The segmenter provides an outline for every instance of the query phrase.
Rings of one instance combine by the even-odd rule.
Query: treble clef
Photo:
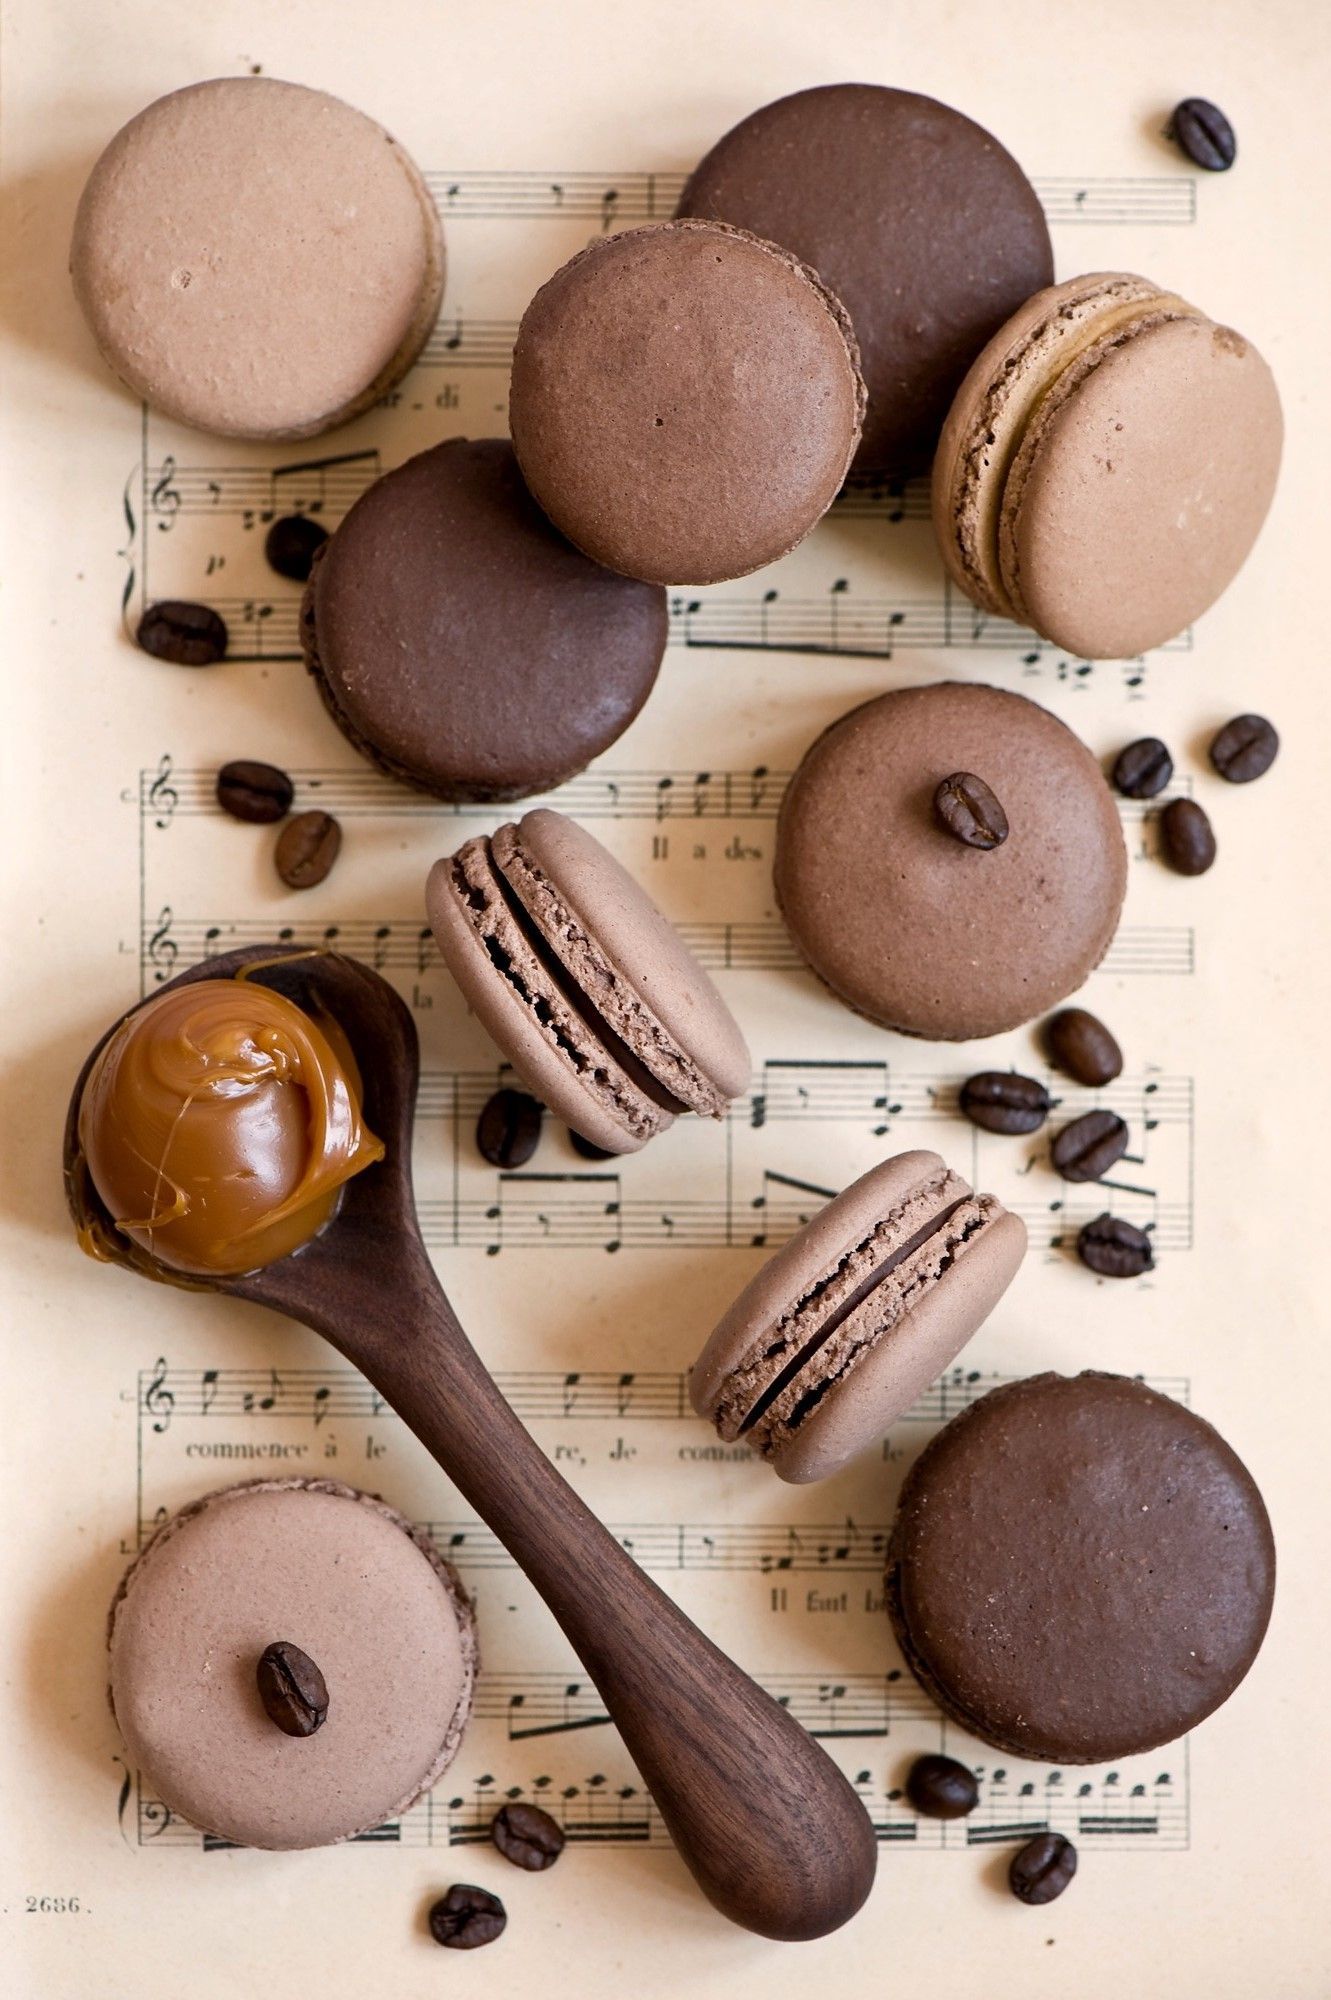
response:
[[[177,468],[175,458],[169,454],[164,460],[156,481],[151,490],[151,510],[158,516],[157,525],[160,531],[169,531],[182,504],[182,496],[173,482]]]
[[[147,809],[153,816],[156,827],[160,830],[166,830],[170,825],[179,802],[179,795],[172,783],[173,767],[170,753],[163,753],[156,771],[146,789],[145,801]]]
[[[147,962],[152,968],[155,982],[160,984],[171,977],[178,955],[178,945],[170,933],[173,920],[173,912],[169,906],[164,906],[159,914],[156,927],[147,940],[145,957]]]
[[[155,1433],[164,1434],[169,1427],[174,1407],[174,1393],[166,1386],[167,1366],[164,1357],[159,1357],[155,1365],[155,1371],[144,1393],[143,1406],[146,1413],[153,1419],[152,1426]]]

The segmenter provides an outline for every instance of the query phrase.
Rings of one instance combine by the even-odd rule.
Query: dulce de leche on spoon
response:
[[[208,979],[166,990],[126,1018],[102,1047],[84,1086],[78,1114],[78,1140],[88,1171],[117,1232],[172,1269],[199,1277],[233,1275],[257,1269],[302,1247],[329,1222],[347,1180],[384,1156],[384,1145],[368,1131],[360,1111],[360,1078],[346,1040],[331,1021],[322,1028],[287,997],[248,979]]]
[[[411,1180],[411,1139],[419,1065],[415,1027],[405,1003],[374,971],[339,954],[261,947],[235,952],[182,973],[116,1023],[93,1051],[74,1087],[65,1137],[65,1185],[82,1243],[95,1254],[152,1278],[239,1297],[288,1315],[327,1337],[404,1419],[541,1594],[592,1678],[682,1857],[707,1896],[731,1920],[772,1938],[815,1938],[847,1922],[868,1896],[877,1862],[875,1831],[848,1778],[796,1721],[709,1640],[637,1565],[544,1456],[503,1398],[451,1310],[420,1235]]]

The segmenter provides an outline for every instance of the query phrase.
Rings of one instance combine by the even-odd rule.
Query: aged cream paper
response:
[[[17,1997],[419,1994],[535,1984],[554,1996],[915,1992],[1304,2000],[1331,1993],[1331,1949],[1318,1830],[1326,1784],[1321,1135],[1328,1121],[1320,987],[1329,965],[1320,801],[1328,752],[1320,448],[1326,443],[1323,110],[1331,80],[1325,25],[1305,0],[1119,0],[1075,17],[1049,0],[863,0],[624,0],[624,5],[257,0],[4,0],[0,133],[7,183],[4,441],[6,1001],[3,1786],[0,1987]],[[528,1172],[501,1179],[476,1159],[470,1133],[497,1066],[422,937],[421,884],[428,861],[494,816],[437,809],[376,779],[333,732],[293,656],[295,595],[261,561],[265,520],[297,506],[335,521],[374,474],[449,433],[502,429],[511,332],[533,287],[595,232],[669,211],[683,171],[738,115],[789,88],[850,77],[909,85],[954,101],[997,131],[1036,176],[1053,222],[1058,270],[1141,268],[1254,336],[1275,365],[1289,416],[1288,457],[1272,519],[1241,580],[1189,638],[1142,662],[1084,668],[946,598],[917,487],[851,494],[799,553],[759,579],[676,597],[660,688],[634,730],[559,796],[646,878],[716,972],[756,1052],[754,1086],[725,1127],[680,1128],[621,1168],[590,1169],[551,1131]],[[814,1946],[774,1946],[727,1927],[695,1894],[566,1644],[532,1592],[396,1420],[309,1334],[230,1303],[157,1290],[82,1260],[64,1221],[56,1167],[66,1092],[85,1048],[112,1014],[203,952],[289,930],[368,956],[413,1000],[426,1066],[416,1162],[426,1230],[457,1309],[533,1431],[668,1590],[826,1740],[860,1787],[883,1843],[873,1901],[848,1930]],[[1085,997],[1120,1033],[1128,1067],[1109,1095],[1134,1130],[1113,1205],[1155,1229],[1159,1269],[1142,1285],[1095,1285],[1065,1247],[1092,1205],[1050,1172],[1043,1146],[976,1136],[954,1113],[956,1083],[978,1064],[1038,1063],[1029,1033],[970,1050],[910,1044],[851,1019],[797,970],[772,906],[768,868],[780,785],[818,729],[874,690],[945,675],[991,679],[1048,703],[1101,753],[1158,732],[1216,821],[1221,859],[1202,882],[1168,876],[1138,810],[1124,808],[1134,867],[1123,930]],[[900,1668],[880,1605],[882,1543],[902,1470],[940,1419],[999,1377],[1092,1365],[1146,1375],[1219,1424],[1266,1490],[1282,1559],[1275,1623],[1249,1681],[1193,1739],[1115,1770],[1064,1771],[998,1759],[943,1727]],[[160,1512],[228,1480],[282,1467],[358,1480],[436,1528],[476,1590],[486,1665],[473,1729],[433,1799],[380,1839],[301,1856],[210,1850],[126,1770],[104,1697],[104,1611],[125,1562]],[[76,192],[102,143],[141,104],[187,81],[254,68],[339,92],[386,122],[430,172],[450,241],[447,306],[425,360],[387,407],[312,445],[267,451],[215,442],[148,417],[107,375],[76,315],[64,263]],[[718,1311],[800,1216],[886,1151],[931,1144],[1026,1215],[1034,1248],[1018,1284],[969,1352],[873,1459],[819,1488],[788,1490],[687,1415],[681,1377]],[[229,755],[272,756],[345,821],[345,856],[325,887],[299,899],[277,888],[264,836],[211,808],[211,773]],[[139,656],[124,635],[149,596],[202,596],[225,607],[239,657],[210,674],[187,675]],[[965,1826],[918,1823],[896,1795],[911,1755],[946,1742],[984,1769],[984,1806]],[[442,1962],[422,1927],[430,1896],[460,1878],[504,1895],[511,1923],[492,1953]],[[1083,1860],[1073,1889],[1045,1912],[1022,1909],[1001,1888],[1015,1830],[1050,1823],[1074,1834]],[[573,1836],[555,1875],[520,1876],[482,1838],[496,1801],[540,1796]],[[1272,714],[1285,745],[1273,776],[1246,792],[1220,786],[1200,753],[1217,722],[1250,707]],[[1168,106],[1198,91],[1229,109],[1241,143],[1231,175],[1197,176],[1158,137]]]

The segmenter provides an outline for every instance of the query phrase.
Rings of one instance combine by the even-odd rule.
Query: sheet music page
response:
[[[1075,15],[1053,0],[818,0],[436,4],[4,0],[2,130],[7,187],[4,461],[7,1144],[1,1154],[6,1344],[1,1985],[19,1998],[476,1993],[797,1996],[809,1991],[1314,2000],[1331,1990],[1324,1865],[1326,1234],[1320,1193],[1325,1074],[1327,688],[1324,518],[1328,36],[1308,0],[1123,0]],[[722,1126],[686,1119],[638,1157],[589,1165],[550,1124],[530,1169],[497,1174],[475,1152],[475,1114],[502,1076],[494,1048],[464,1011],[422,926],[427,865],[504,812],[439,806],[375,775],[330,724],[298,659],[298,592],[264,564],[265,524],[295,510],[333,526],[376,475],[444,436],[502,431],[512,334],[530,293],[591,236],[671,212],[687,168],[742,114],[789,89],[849,78],[903,84],[957,103],[1017,153],[1049,209],[1058,271],[1140,269],[1253,337],[1277,372],[1290,433],[1274,513],[1240,579],[1194,631],[1141,661],[1088,666],[978,613],[944,586],[922,485],[853,484],[805,545],[769,572],[670,597],[670,642],[656,694],[625,737],[555,797],[640,874],[716,976],[755,1052],[753,1087]],[[579,1665],[535,1594],[390,1410],[312,1334],[236,1302],[152,1287],[80,1256],[63,1210],[57,1159],[67,1094],[86,1049],[120,1010],[205,953],[272,937],[337,945],[381,968],[413,1006],[424,1065],[415,1165],[425,1234],[462,1321],[543,1447],[666,1590],[821,1737],[858,1786],[881,1840],[878,1885],[859,1920],[817,1945],[774,1945],[730,1928],[697,1895]],[[781,788],[816,732],[875,691],[945,677],[987,680],[1043,701],[1105,756],[1138,734],[1161,734],[1216,823],[1220,861],[1201,881],[1168,873],[1142,808],[1123,801],[1132,878],[1121,931],[1083,995],[1122,1040],[1126,1070],[1104,1095],[1133,1131],[1111,1205],[1154,1231],[1158,1268],[1145,1283],[1095,1283],[1070,1248],[1103,1191],[1060,1183],[1047,1143],[984,1136],[957,1115],[957,1084],[979,1066],[1045,1072],[1030,1030],[966,1048],[914,1043],[853,1018],[800,970],[772,903],[771,852]],[[1270,1637],[1240,1692],[1192,1738],[1113,1768],[1055,1769],[994,1755],[943,1722],[903,1669],[883,1612],[882,1558],[901,1475],[942,1420],[1002,1378],[1090,1366],[1141,1374],[1219,1425],[1265,1490],[1282,1565]],[[275,1471],[334,1475],[378,1492],[434,1533],[476,1595],[484,1660],[475,1719],[433,1796],[371,1839],[300,1855],[221,1850],[169,1815],[125,1757],[106,1704],[105,1612],[126,1563],[163,1514],[220,1484]],[[380,408],[317,441],[272,449],[206,438],[142,410],[103,367],[74,307],[65,261],[77,192],[102,145],[143,104],[191,80],[255,70],[335,91],[388,125],[426,169],[448,233],[446,306],[420,364]],[[824,1485],[792,1489],[690,1414],[683,1375],[734,1292],[823,1199],[890,1151],[930,1145],[1027,1220],[1030,1258],[991,1322],[880,1451]],[[211,793],[221,761],[269,758],[344,823],[344,855],[324,886],[297,896],[276,882],[267,832],[225,819]],[[170,595],[215,603],[233,632],[228,664],[188,674],[140,654],[128,638],[145,603]],[[422,1921],[431,1898],[459,1879],[504,1897],[509,1930],[481,1959],[441,1962]],[[489,1816],[508,1797],[538,1799],[566,1825],[570,1846],[550,1877],[519,1875],[487,1843]],[[980,1766],[983,1803],[965,1822],[919,1820],[899,1789],[913,1755],[945,1746]],[[1049,1824],[1075,1838],[1081,1871],[1056,1906],[1024,1909],[1003,1884],[1014,1839]],[[1218,723],[1247,708],[1269,713],[1283,736],[1276,770],[1246,791],[1213,780],[1203,750]],[[1224,105],[1240,136],[1233,172],[1201,175],[1159,136],[1170,106],[1196,92]],[[1097,1100],[1060,1080],[1066,1113]]]

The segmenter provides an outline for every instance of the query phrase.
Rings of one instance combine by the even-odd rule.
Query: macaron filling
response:
[[[730,1376],[713,1421],[726,1440],[742,1437],[758,1452],[768,1457],[855,1368],[864,1355],[899,1328],[925,1291],[935,1284],[1002,1209],[993,1196],[973,1194],[961,1177],[945,1169],[908,1193],[865,1237],[848,1246],[776,1320]]]
[[[983,606],[998,615],[1018,620],[1023,616],[1000,557],[1000,525],[1016,506],[1019,492],[1008,479],[1051,395],[1066,393],[1117,344],[1162,319],[1197,315],[1181,299],[1160,292],[1146,280],[1126,276],[1106,281],[1101,288],[1083,297],[1065,298],[1047,318],[1039,321],[1010,349],[976,413],[953,475],[952,512],[956,554],[969,590]]]
[[[605,1041],[616,1050],[629,1075],[642,1077],[641,1087],[674,1113],[686,1110],[714,1118],[724,1117],[730,1096],[713,1084],[663,1025],[577,917],[550,876],[520,846],[515,826],[499,828],[491,840],[491,859],[505,887],[511,909],[542,957],[556,967],[571,998]]]
[[[448,865],[458,902],[495,969],[535,1021],[545,1042],[558,1053],[607,1112],[637,1139],[644,1140],[663,1129],[685,1106],[664,1089],[572,980],[497,865],[489,838],[479,837],[464,844]]]

